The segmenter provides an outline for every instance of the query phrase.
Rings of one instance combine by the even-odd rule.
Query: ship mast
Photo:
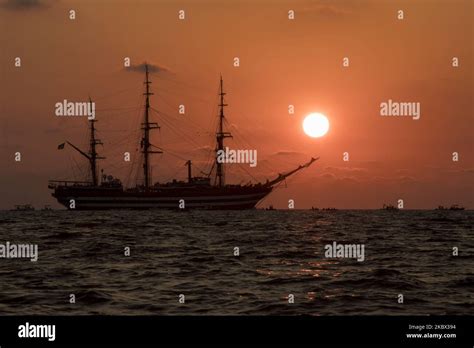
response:
[[[187,166],[188,172],[188,183],[191,183],[192,181],[192,162],[193,161],[189,160],[184,164]]]
[[[162,153],[162,151],[154,151],[150,149],[152,145],[149,140],[150,136],[150,130],[159,128],[158,124],[156,123],[149,122],[149,108],[150,110],[149,96],[154,94],[150,92],[149,84],[150,86],[151,82],[149,79],[149,75],[148,66],[145,62],[145,74],[146,76],[144,84],[146,85],[146,92],[143,94],[146,96],[145,109],[144,121],[142,124],[143,136],[141,140],[141,145],[144,162],[143,164],[144,178],[144,188],[148,191],[151,185],[152,178],[151,178],[150,155],[156,153]]]
[[[98,186],[97,163],[97,159],[105,159],[105,157],[99,156],[96,149],[96,145],[103,145],[102,140],[97,139],[95,133],[96,132],[95,125],[97,121],[94,116],[94,118],[89,118],[90,139],[89,144],[89,152],[87,153],[83,151],[79,148],[67,140],[66,142],[83,156],[88,159],[90,164],[91,178],[91,182],[93,186]],[[89,106],[92,106],[92,101],[89,96]],[[92,116],[92,109],[89,114]]]
[[[218,105],[220,108],[219,119],[219,123],[218,130],[216,134],[217,145],[216,150],[216,166],[217,186],[221,187],[225,185],[225,180],[224,165],[217,160],[219,151],[224,151],[224,138],[232,137],[229,132],[224,132],[223,124],[225,116],[224,115],[224,107],[228,105],[224,103],[224,95],[226,94],[223,90],[223,80],[221,75],[220,80],[220,104]]]
[[[96,131],[94,123],[98,121],[94,118],[89,119],[90,131],[90,141],[89,158],[91,171],[92,183],[94,186],[98,186],[97,162],[97,159],[105,159],[99,156],[96,149],[96,145],[104,145],[99,139],[96,139],[95,134]],[[91,106],[93,101],[89,97],[89,105]],[[92,110],[91,113],[92,115]]]

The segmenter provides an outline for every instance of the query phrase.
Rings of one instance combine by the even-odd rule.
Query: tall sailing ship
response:
[[[111,176],[104,175],[99,179],[97,161],[104,158],[97,153],[97,146],[102,143],[96,136],[95,118],[89,120],[90,139],[88,153],[71,143],[67,142],[71,147],[88,160],[90,169],[90,181],[66,181],[50,180],[48,187],[53,190],[52,195],[57,201],[68,209],[85,210],[116,209],[232,209],[240,210],[253,208],[270,193],[276,186],[290,176],[313,164],[319,158],[312,158],[306,163],[286,173],[280,174],[275,178],[262,183],[244,184],[226,184],[225,179],[225,166],[223,162],[218,160],[217,152],[224,151],[224,139],[231,137],[231,133],[224,130],[224,107],[228,105],[224,103],[223,81],[221,76],[220,83],[219,121],[216,137],[215,157],[213,167],[207,176],[192,176],[192,163],[190,159],[186,162],[188,173],[187,181],[174,180],[167,183],[153,183],[151,172],[151,156],[163,152],[150,143],[150,132],[159,128],[158,124],[150,121],[149,113],[150,109],[150,85],[148,65],[145,65],[145,105],[144,119],[142,124],[141,151],[143,162],[143,180],[132,187],[125,187],[120,180]],[[215,175],[212,184],[210,178]]]

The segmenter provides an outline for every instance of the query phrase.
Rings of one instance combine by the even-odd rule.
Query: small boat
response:
[[[15,208],[13,209],[10,210],[12,211],[33,211],[36,209],[30,204],[25,204],[23,205],[15,205]]]
[[[319,211],[319,208],[315,207],[313,207],[312,205],[311,210],[315,211]]]
[[[392,205],[388,205],[384,204],[382,208],[382,210],[398,211],[400,209]]]
[[[454,205],[452,205],[449,209],[449,210],[458,211],[465,210],[465,208],[456,204]]]
[[[272,206],[274,205],[270,205],[269,207],[264,210],[277,210]]]
[[[326,211],[337,211],[337,209],[336,208],[328,207],[329,208],[324,208],[321,210]]]
[[[42,211],[52,211],[53,210],[50,205],[45,205],[42,209]]]

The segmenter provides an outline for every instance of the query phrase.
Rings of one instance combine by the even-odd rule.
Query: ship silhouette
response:
[[[90,181],[68,181],[50,180],[48,187],[53,190],[52,195],[57,201],[68,209],[85,210],[120,209],[252,209],[263,199],[280,183],[290,176],[314,163],[319,158],[312,158],[307,162],[288,172],[280,174],[275,178],[262,183],[239,185],[225,183],[225,165],[215,157],[212,169],[207,176],[193,176],[191,159],[186,162],[188,173],[187,181],[173,180],[167,183],[152,183],[150,157],[155,154],[162,153],[161,149],[153,145],[150,141],[150,132],[159,128],[158,124],[150,121],[149,113],[150,107],[150,83],[148,65],[145,64],[145,97],[144,119],[141,125],[142,134],[140,146],[143,162],[142,180],[133,187],[125,187],[120,180],[109,175],[102,175],[99,181],[97,161],[104,158],[97,153],[97,146],[102,143],[96,136],[95,118],[89,119],[90,145],[88,153],[68,141],[66,143],[88,160],[90,169]],[[219,120],[216,134],[216,143],[215,152],[224,151],[224,139],[231,137],[231,133],[224,130],[224,106],[225,108],[223,81],[221,76],[219,92]],[[213,183],[210,177],[215,174]],[[64,143],[57,148],[64,148]]]

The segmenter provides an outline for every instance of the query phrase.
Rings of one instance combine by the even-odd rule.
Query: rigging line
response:
[[[209,172],[206,174],[206,172],[204,172],[205,175],[209,177],[211,176],[212,172],[213,171],[215,166],[215,161],[214,163],[213,161],[212,166]]]
[[[271,166],[266,162],[265,161],[261,161],[260,163],[259,161],[259,167],[264,169],[266,171],[271,172],[275,172],[275,171],[272,166]],[[242,141],[241,140],[237,135],[235,138],[237,144],[238,144]],[[249,145],[245,145],[242,147],[250,149],[253,147]]]
[[[235,135],[235,140],[238,142],[242,142],[242,144],[246,147],[250,149],[253,147],[251,143],[247,140],[247,138],[243,136],[242,132],[241,132],[236,128],[233,127],[232,133]],[[267,163],[263,162],[263,167],[267,170],[273,172],[275,171],[273,167],[272,167]]]
[[[214,96],[212,102],[212,109],[210,110],[211,112],[212,117],[210,117],[210,125],[218,120],[218,107],[220,100],[219,101],[220,95],[220,85],[218,85],[217,89],[213,94]]]
[[[247,146],[251,146],[251,143],[244,137],[242,132],[237,127],[232,124],[231,124],[225,120],[224,121],[225,125],[230,129],[231,129],[233,134],[234,134],[241,139],[244,144],[245,142]]]
[[[138,134],[133,134],[140,132],[139,126],[141,121],[141,115],[144,110],[144,97],[141,93],[137,99],[139,104],[137,112],[137,116],[130,118],[129,129],[134,129],[129,136],[135,143],[136,148],[134,152],[137,156],[133,158],[132,164],[126,180],[128,185],[131,185],[132,178],[135,176],[135,183],[138,183],[139,167],[137,167],[141,160],[141,156],[139,156],[139,139],[135,138]],[[134,159],[138,157],[138,160]]]
[[[242,135],[242,133],[237,130],[232,132],[235,134],[235,140],[238,142],[242,142],[242,144],[246,147],[250,149],[252,148],[252,144],[248,142],[246,138]],[[274,171],[274,168],[267,164],[268,163],[263,163],[263,168],[264,166],[266,170]]]
[[[195,128],[202,130],[204,133],[205,131],[205,130],[201,128],[201,126],[193,121],[192,119],[188,118],[184,118],[184,115],[180,116],[174,116],[167,113],[159,110],[153,107],[149,107],[160,116],[164,116],[169,118],[170,119],[175,119],[182,123],[187,123],[194,127]]]
[[[234,140],[238,143],[240,143],[245,147],[251,149],[253,148],[253,146],[243,138],[238,134],[240,133],[233,132],[233,134],[235,134]]]
[[[124,137],[115,141],[110,141],[105,143],[109,146],[115,146],[124,143],[128,143],[133,141],[132,137],[134,137],[140,132],[138,131],[129,131],[129,134],[132,133],[130,136]]]
[[[135,87],[131,88],[131,87],[126,89],[110,94],[104,95],[97,97],[93,97],[94,101],[99,101],[116,96],[129,91],[133,89],[134,91],[135,89]]]
[[[164,104],[170,108],[171,110],[175,109],[175,106],[171,105],[168,101],[169,100],[167,100],[160,95],[157,95],[157,99],[159,100],[158,104],[160,105]],[[151,108],[153,108],[152,106]]]
[[[167,139],[166,144],[166,146],[175,145],[180,145],[184,144],[185,145],[190,145],[185,141],[184,141],[181,139],[174,139],[174,141],[168,141]]]
[[[165,94],[170,98],[177,101],[189,100],[189,99],[195,102],[201,103],[202,104],[209,105],[212,101],[199,96],[196,94],[192,94],[188,92],[186,93],[186,97],[183,97],[174,92],[167,88],[161,87],[160,89],[160,87],[156,89],[158,90],[160,94],[156,94],[159,96],[163,98],[164,93]]]
[[[193,143],[193,145],[198,147],[202,147],[202,144],[197,143],[194,139],[195,138],[190,136],[185,132],[181,130],[181,133],[174,129],[174,127],[170,122],[170,121],[165,118],[167,117],[162,117],[160,121],[161,122],[169,129],[179,137],[183,138],[183,136]]]
[[[160,115],[161,114],[170,118],[176,119],[181,122],[184,115],[175,116],[174,111],[176,110],[175,106],[171,105],[168,101],[160,97],[160,101],[161,100],[164,102],[162,103],[166,105],[172,110],[172,114],[168,114],[153,107],[150,107],[151,109]],[[186,121],[192,125],[198,128],[201,128],[190,119],[186,118]]]
[[[106,158],[106,162],[109,162],[115,159],[123,157],[125,152],[134,152],[136,151],[136,147],[132,143],[132,146],[126,145],[125,145],[120,149],[121,148],[117,148],[110,150],[105,150],[101,152]]]
[[[201,167],[195,164],[196,160],[198,162],[202,162],[202,160],[201,160],[195,156],[192,155],[192,153],[179,153],[175,151],[169,149],[165,149],[167,153],[181,160],[186,162],[189,160],[193,160],[193,166],[197,167],[201,169]],[[183,157],[186,156],[188,157]]]
[[[214,97],[214,101],[212,109],[212,117],[210,117],[208,129],[212,129],[216,131],[218,128],[218,111],[219,97],[220,87],[218,84],[217,90]],[[207,154],[208,158],[208,163],[206,167],[210,166],[209,175],[210,176],[215,167],[215,163],[213,153],[216,149],[210,146]],[[210,133],[208,138],[210,143],[215,144],[215,134]]]
[[[110,133],[121,133],[130,132],[130,130],[128,129],[106,129],[108,130],[103,130],[101,133],[105,134]],[[97,133],[99,133],[98,131]]]
[[[185,119],[187,122],[193,124],[196,128],[201,128],[201,126],[196,123],[190,118],[184,118],[185,114],[176,114],[177,105],[182,105],[178,102],[177,101],[176,105],[173,105],[167,100],[161,96],[157,96],[159,100],[162,101],[161,105],[165,104],[167,106],[170,108],[171,114],[170,116],[179,120]],[[162,111],[155,109],[155,111],[160,112]]]
[[[158,148],[164,152],[164,154],[168,154],[181,160],[186,162],[187,161],[189,160],[189,156],[188,158],[183,157],[176,152],[167,148]],[[196,168],[201,169],[200,166],[194,164],[193,166],[198,167]],[[159,147],[154,146],[157,148]]]
[[[135,139],[127,138],[123,138],[119,140],[112,142],[106,142],[104,146],[103,152],[106,153],[111,154],[121,152],[126,146],[126,148],[135,147],[136,142]]]
[[[105,135],[106,139],[106,143],[110,144],[120,140],[123,139],[128,138],[131,136],[136,136],[137,131],[135,131],[128,129],[110,129],[103,131],[98,135]]]
[[[102,152],[107,159],[109,159],[114,156],[122,156],[124,150],[125,151],[129,152],[131,151],[135,151],[137,148],[135,142],[129,142],[125,144],[120,144],[120,146],[115,145],[111,150],[109,145],[108,148],[103,150]]]
[[[117,170],[119,170],[125,167],[127,167],[131,165],[127,163],[121,164],[123,165],[111,164],[109,163],[107,167],[110,168]]]
[[[243,122],[244,120],[247,124],[251,124],[255,121],[245,115],[245,113],[238,113],[236,114],[234,113],[235,116],[241,119],[243,119]]]
[[[163,148],[150,143],[150,147],[151,146],[161,151],[163,151]]]
[[[214,169],[215,163],[215,155],[216,157],[215,150],[215,138],[214,134],[213,134],[208,137],[209,141],[208,143],[214,144],[214,148],[213,146],[208,146],[207,153],[207,155],[206,155],[208,159],[207,161],[206,168],[211,167],[209,170],[209,175],[211,174],[213,169]],[[216,123],[216,127],[217,129],[217,125]]]
[[[141,156],[137,162],[137,169],[133,172],[135,173],[134,178],[134,182],[137,184],[139,184],[140,180],[141,172],[139,169],[143,164],[143,158],[142,160]]]
[[[259,182],[259,180],[258,180],[248,171],[247,171],[243,165],[239,163],[236,163],[240,169],[241,169],[245,172],[253,179],[257,182]]]
[[[201,85],[189,83],[187,80],[185,81],[177,79],[171,79],[168,74],[168,76],[162,75],[158,77],[156,73],[151,73],[152,76],[157,76],[158,79],[167,82],[174,84],[179,85],[180,88],[184,87],[187,88],[194,90],[202,90],[206,91],[206,88]]]
[[[73,156],[70,155],[70,157],[74,163],[76,165],[72,167],[73,171],[73,175],[75,179],[76,180],[80,179],[84,177],[84,171],[82,167],[84,165],[80,165]],[[77,175],[77,172],[79,172],[79,175]]]
[[[130,115],[130,111],[124,111],[120,112],[112,111],[111,112],[99,113],[98,121],[100,119],[102,128],[104,128],[103,124],[107,126],[111,124],[116,124],[118,119],[121,119],[126,118]]]
[[[177,154],[173,151],[169,150],[166,150],[166,154],[168,154],[181,160],[185,162],[186,162],[190,159],[189,158],[185,158]],[[203,169],[201,166],[197,165],[193,162],[193,167],[199,169],[202,173]]]
[[[131,164],[130,169],[125,175],[125,184],[128,186],[130,186],[131,182],[131,177],[133,172],[134,174],[134,169],[136,160],[133,160]]]
[[[128,110],[135,109],[138,107],[136,106],[126,106],[128,107],[123,107],[107,108],[96,108],[96,111],[106,111],[123,110]]]

